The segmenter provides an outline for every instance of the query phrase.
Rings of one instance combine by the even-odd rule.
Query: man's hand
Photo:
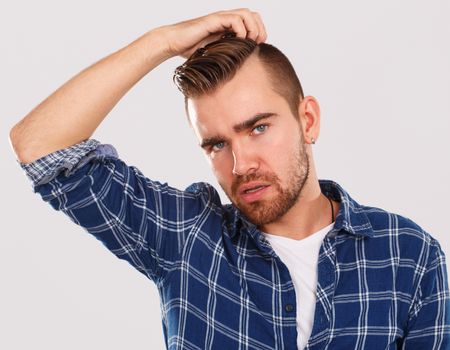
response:
[[[217,40],[226,32],[235,32],[237,37],[252,39],[258,43],[264,42],[267,37],[264,25],[260,16],[257,12],[253,12],[245,8],[232,10],[215,12],[201,17],[157,28],[165,37],[167,41],[167,48],[169,56],[181,56],[187,59],[197,48],[202,47],[211,42]]]

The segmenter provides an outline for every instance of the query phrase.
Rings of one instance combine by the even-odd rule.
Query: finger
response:
[[[262,38],[263,33],[263,29],[261,24],[259,21],[258,17],[256,16],[256,12],[251,12],[251,14],[254,20],[255,24],[258,28],[258,34],[254,40],[258,43],[262,42],[261,38]]]
[[[253,15],[256,19],[256,23],[258,24],[259,28],[259,34],[256,41],[259,43],[266,41],[267,37],[267,34],[264,23],[259,13],[257,12],[252,12]]]
[[[236,37],[245,38],[247,33],[247,32],[243,19],[240,15],[236,14],[225,14],[221,24],[224,30],[230,30],[236,33]]]
[[[247,31],[246,38],[251,39],[255,41],[259,35],[260,29],[255,17],[252,12],[248,11],[250,10],[245,9],[245,10],[240,11],[241,14]]]
[[[257,41],[258,36],[260,35],[261,27],[258,22],[258,18],[254,16],[254,13],[247,8],[241,8],[239,9],[232,10],[232,12],[237,13],[243,17],[244,24],[246,27],[247,34],[246,37],[255,41]]]

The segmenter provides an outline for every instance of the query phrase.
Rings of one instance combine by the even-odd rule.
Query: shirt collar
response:
[[[319,184],[324,195],[335,201],[340,202],[340,207],[335,220],[333,231],[337,233],[342,230],[357,236],[373,237],[373,228],[364,210],[364,207],[358,203],[337,183],[331,180],[319,179]],[[232,209],[233,213],[231,218],[230,237],[233,238],[241,229],[245,229],[257,240],[260,232],[255,225],[248,220],[234,205],[227,205],[228,209]]]

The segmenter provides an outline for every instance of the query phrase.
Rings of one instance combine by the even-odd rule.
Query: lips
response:
[[[244,185],[240,186],[239,191],[240,194],[244,194],[251,193],[251,190],[261,189],[261,188],[269,186],[269,184],[260,182],[251,182]]]
[[[270,189],[270,185],[262,184],[248,184],[246,185],[241,187],[242,191],[240,193],[240,197],[242,201],[246,203],[250,203],[262,200]]]

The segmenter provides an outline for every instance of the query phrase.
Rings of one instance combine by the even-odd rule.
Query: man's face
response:
[[[220,185],[230,200],[250,221],[259,226],[273,222],[281,218],[296,203],[309,174],[309,160],[303,140],[300,123],[293,115],[286,100],[272,90],[270,82],[262,65],[255,56],[251,56],[231,80],[211,94],[188,100],[189,115],[195,132],[216,177]],[[247,190],[262,186],[259,190],[249,191]],[[251,123],[243,124],[253,119]]]

